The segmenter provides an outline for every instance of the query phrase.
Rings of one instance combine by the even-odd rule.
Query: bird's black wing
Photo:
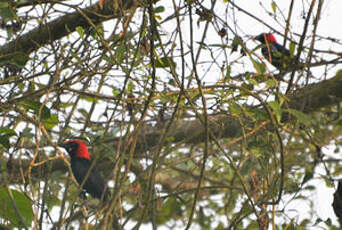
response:
[[[332,205],[333,207],[334,212],[338,218],[339,220],[340,225],[342,225],[342,181],[339,181],[338,183],[338,187],[334,194],[334,197]]]
[[[277,51],[278,53],[279,51],[282,55],[286,56],[290,56],[290,51],[283,46],[277,43],[272,44],[274,45]]]
[[[108,188],[102,176],[96,167],[93,167],[92,171],[85,185],[85,189],[94,197],[98,198],[99,199],[104,198],[101,200],[107,200],[107,199],[109,196]],[[104,194],[102,198],[102,196],[103,192]]]
[[[100,199],[105,188],[105,183],[101,175],[97,169],[96,167],[93,167],[85,183],[84,184],[83,189],[87,191],[92,197]],[[77,159],[71,159],[71,165],[74,176],[79,184],[81,185],[90,168],[92,163],[89,160],[80,158],[75,158]],[[106,190],[103,201],[104,200],[109,197],[107,196],[109,195],[107,190]]]

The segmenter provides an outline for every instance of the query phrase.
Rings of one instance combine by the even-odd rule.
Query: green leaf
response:
[[[231,45],[232,47],[232,52],[233,52],[237,51],[238,47],[241,43],[241,38],[239,36],[235,36],[233,40]]]
[[[0,2],[0,8],[8,8],[8,2]]]
[[[325,183],[328,188],[334,188],[334,184],[331,180],[331,179],[326,176],[322,175],[323,180],[324,178]]]
[[[29,59],[29,56],[23,53],[17,53],[17,55],[15,55],[12,59],[12,63],[18,66],[19,67],[24,67]]]
[[[230,77],[231,73],[231,66],[228,66],[226,70],[225,79],[228,79]]]
[[[89,35],[94,38],[94,39],[99,41],[99,34],[102,38],[104,34],[104,29],[102,24],[101,23],[97,25],[96,25],[94,29],[93,27],[87,28],[87,29],[85,33],[87,34],[91,34]],[[115,40],[114,38],[113,40]]]
[[[276,14],[276,9],[277,7],[275,2],[273,1],[272,0],[271,6],[274,14]]]
[[[279,103],[275,101],[272,101],[268,102],[268,103],[272,109],[275,114],[277,121],[280,122],[281,120],[281,107]]]
[[[56,114],[51,114],[51,116],[49,118],[45,119],[44,124],[46,128],[51,129],[55,127],[58,123],[59,122],[58,115]]]
[[[25,137],[30,138],[34,137],[34,135],[31,131],[33,130],[30,128],[23,128],[25,129],[21,132],[21,136]]]
[[[311,124],[311,120],[309,116],[300,111],[292,109],[288,109],[288,112],[293,115],[302,123],[307,126]]]
[[[127,87],[127,91],[130,93],[132,93],[134,88],[134,85],[132,81],[129,81]]]
[[[31,224],[33,220],[33,213],[30,201],[22,192],[15,190],[8,190],[4,187],[0,187],[0,217],[10,222],[13,226],[18,227],[22,227],[22,225],[13,205],[12,204],[10,196],[11,197],[12,197],[15,204],[26,225],[27,226],[31,226]]]
[[[121,45],[116,48],[115,56],[118,63],[121,64],[125,56],[126,48],[125,46]]]
[[[226,228],[222,222],[219,222],[219,224],[217,226],[214,230],[225,230]]]
[[[49,63],[45,61],[43,63],[44,68],[47,69],[49,68]]]
[[[4,5],[9,3],[7,3],[5,3],[1,5],[0,10],[0,17],[6,21],[11,21],[9,20],[15,19],[16,15],[14,11],[10,8],[9,9],[8,5],[6,6]]]
[[[313,174],[312,170],[306,170],[305,173],[303,180],[301,184],[303,185],[304,184],[313,178]]]
[[[329,217],[326,221],[324,221],[325,224],[329,226],[332,226],[332,221]]]
[[[10,147],[9,137],[7,136],[0,136],[0,144],[7,149],[11,148]]]
[[[10,147],[10,142],[9,140],[11,136],[17,136],[17,134],[14,130],[6,128],[1,128],[0,131],[0,144],[7,149],[11,148]]]
[[[77,26],[75,30],[76,30],[76,31],[80,36],[83,40],[84,38],[84,30],[81,26]]]
[[[167,198],[162,204],[162,207],[160,211],[156,213],[156,221],[158,224],[162,224],[168,221],[169,221],[170,216],[179,215],[183,214],[181,208],[182,206],[180,202],[180,201],[173,197],[169,197],[171,198]]]
[[[33,110],[34,113],[38,116],[39,116],[39,112],[41,108],[41,119],[45,120],[49,118],[50,118],[51,114],[50,109],[45,105],[41,105],[43,104],[38,101],[35,101],[25,100],[22,104],[25,108],[29,110]]]
[[[176,63],[174,62],[173,61],[173,60],[167,57],[163,57],[161,58],[157,58],[155,62],[155,67],[158,68],[162,68],[169,67],[171,66],[176,67]]]
[[[24,67],[29,59],[29,56],[26,54],[22,52],[14,52],[16,53],[12,53],[0,56],[0,66],[7,64],[13,64],[19,67]]]
[[[252,59],[252,62],[254,67],[258,74],[262,74],[265,73],[266,70],[265,65],[264,63],[261,63]]]
[[[112,92],[113,96],[116,97],[118,96],[119,92],[117,89],[113,89]]]
[[[165,7],[161,6],[158,6],[158,7],[154,9],[154,13],[161,13],[165,11]]]
[[[18,134],[13,130],[8,128],[0,128],[0,134],[4,134],[10,136],[16,135],[15,136]]]
[[[266,83],[267,87],[275,87],[277,85],[277,81],[271,78],[267,79]]]
[[[249,91],[253,90],[254,89],[254,85],[252,84],[242,83],[241,87]]]
[[[238,104],[234,103],[230,103],[229,107],[229,111],[233,114],[239,115],[240,114],[244,111],[242,109]]]
[[[55,194],[56,192],[57,194],[55,195],[51,194],[47,194],[45,197],[45,200],[48,207],[48,210],[51,211],[53,207],[59,206],[61,201],[58,198],[57,192],[61,190],[61,186],[59,184],[55,183],[51,184],[53,185],[50,185],[51,190],[53,190]]]
[[[98,99],[94,97],[90,96],[86,96],[82,95],[81,97],[80,95],[80,99],[82,99],[88,102],[92,102],[90,103],[94,102],[97,103],[98,101]]]
[[[81,108],[77,110],[79,111],[78,112],[85,118],[88,116],[88,112],[83,108]]]
[[[50,180],[53,181],[59,180],[64,174],[61,170],[58,170],[54,171],[51,173]]]
[[[296,49],[296,44],[294,42],[290,42],[290,47],[289,45],[290,50],[289,48],[290,54],[291,55],[289,56],[294,57],[295,47]]]
[[[67,108],[74,105],[74,103],[60,103],[59,106],[59,108]]]
[[[257,222],[255,221],[253,221],[247,225],[245,229],[246,230],[254,230],[259,228],[259,226]]]
[[[249,83],[253,86],[254,86],[259,85],[258,81],[254,78],[252,78],[248,80]],[[253,89],[254,87],[251,88]]]
[[[316,187],[312,185],[308,185],[307,187],[306,185],[303,189],[310,191],[313,191],[317,189]]]

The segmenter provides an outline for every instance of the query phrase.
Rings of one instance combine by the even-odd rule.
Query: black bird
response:
[[[342,183],[341,179],[338,183],[338,187],[334,194],[333,204],[332,202],[332,204],[335,215],[337,216],[340,224],[342,227]]]
[[[88,172],[92,164],[91,158],[86,145],[83,141],[79,140],[68,140],[61,146],[66,149],[69,154],[71,158],[71,166],[73,174],[77,181],[80,186],[83,183],[84,179]],[[109,198],[109,193],[106,185],[101,175],[96,167],[92,167],[91,171],[84,184],[83,189],[93,197],[105,201]]]
[[[261,34],[255,37],[254,38],[263,44],[261,51],[263,55],[267,60],[268,61],[279,70],[285,70],[291,68],[295,65],[296,65],[296,62],[293,56],[291,56],[290,51],[283,46],[278,43],[277,42],[273,34],[271,33],[261,33]]]

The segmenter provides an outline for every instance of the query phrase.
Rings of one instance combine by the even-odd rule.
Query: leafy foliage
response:
[[[7,31],[7,37],[1,37],[0,58],[1,77],[0,82],[0,101],[1,199],[0,223],[10,227],[29,227],[41,229],[46,225],[57,229],[82,228],[114,228],[117,218],[124,229],[136,225],[136,229],[151,223],[154,227],[216,229],[267,229],[271,224],[278,229],[310,229],[316,226],[337,229],[336,217],[323,218],[316,213],[311,194],[320,190],[318,180],[328,187],[334,187],[334,181],[341,173],[338,155],[341,143],[340,101],[341,97],[341,74],[335,70],[340,69],[341,55],[319,45],[322,40],[337,48],[341,42],[336,38],[317,36],[318,19],[325,15],[317,1],[297,4],[295,8],[316,9],[315,13],[307,12],[306,19],[315,23],[300,22],[309,32],[297,31],[294,20],[282,18],[292,11],[283,1],[273,1],[267,6],[260,4],[258,9],[264,12],[265,22],[253,15],[253,7],[243,8],[238,1],[147,1],[136,4],[132,1],[101,1],[94,3],[80,0],[79,2],[9,1],[0,3],[1,31]],[[72,178],[67,158],[58,146],[67,138],[79,138],[86,140],[97,167],[108,181],[112,195],[111,201],[103,205],[89,203],[80,198],[78,186]],[[247,28],[242,21],[246,16],[260,28],[270,30],[277,28],[286,40],[291,56],[305,59],[305,64],[288,73],[276,71],[260,54],[259,47],[251,38],[255,28]],[[309,207],[308,213],[302,213],[299,207],[293,208],[299,201]],[[335,154],[327,154],[325,147],[334,143]],[[270,16],[275,27],[269,27],[265,16]],[[323,70],[315,72],[313,67]]]

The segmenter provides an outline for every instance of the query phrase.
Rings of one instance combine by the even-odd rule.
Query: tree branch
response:
[[[98,3],[79,11],[72,12],[60,17],[45,24],[41,24],[36,28],[26,33],[14,40],[0,47],[0,56],[8,54],[19,51],[29,54],[33,51],[38,49],[48,44],[52,41],[58,40],[71,33],[75,31],[76,27],[80,26],[84,28],[87,28],[91,26],[88,22],[89,18],[95,25],[104,21],[122,16],[122,12],[133,7],[136,2],[135,0],[127,0],[123,1],[119,8],[114,9],[114,5],[112,1],[105,1],[103,9],[100,9]],[[83,12],[86,17],[81,16]]]

